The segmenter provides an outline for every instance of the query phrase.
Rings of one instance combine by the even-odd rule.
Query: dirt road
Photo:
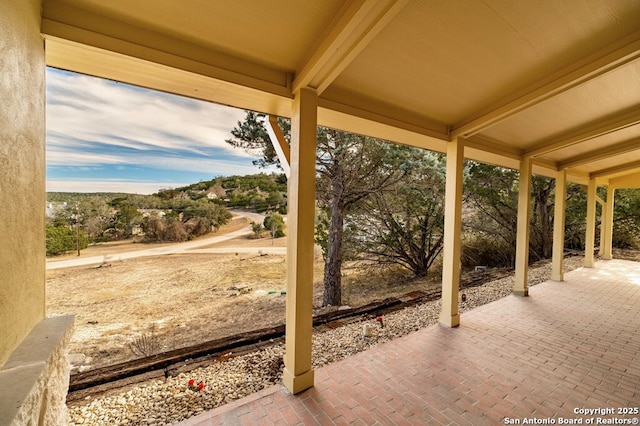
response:
[[[185,253],[207,253],[211,254],[234,253],[251,253],[286,254],[286,249],[281,247],[277,248],[267,246],[267,241],[264,249],[253,247],[247,248],[242,246],[211,249],[195,250],[245,236],[251,234],[250,221],[262,223],[265,215],[241,211],[233,211],[236,220],[243,217],[247,219],[246,226],[231,232],[216,233],[216,235],[187,242],[172,244],[166,244],[140,250],[130,250],[109,254],[80,257],[68,257],[62,260],[55,258],[47,259],[47,270],[102,264],[115,261],[120,261],[134,258]]]

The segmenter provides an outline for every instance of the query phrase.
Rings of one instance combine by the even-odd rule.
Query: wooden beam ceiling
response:
[[[74,7],[56,0],[47,1],[41,26],[44,37],[58,41],[73,42],[110,52],[116,53],[208,77],[263,91],[268,93],[291,98],[291,74],[220,52],[215,52],[210,49],[123,22]]]
[[[582,166],[591,163],[635,151],[640,147],[640,138],[635,138],[633,139],[610,146],[594,150],[584,154],[573,157],[571,159],[557,163],[559,169],[564,169]]]
[[[313,50],[309,58],[296,74],[292,87],[294,93],[302,87],[314,87],[320,96],[327,88],[351,62],[378,34],[406,4],[409,0],[386,0],[378,2],[368,2],[364,0],[345,3],[342,13],[338,16],[333,25]]]
[[[476,118],[454,125],[451,134],[452,138],[462,135],[468,137],[476,134],[524,110],[609,72],[640,58],[640,30],[621,40],[569,66],[554,73],[542,80],[517,92],[500,105],[492,107],[486,112],[478,114]]]
[[[590,173],[591,178],[598,178],[607,177],[613,175],[620,174],[637,170],[635,169],[640,169],[640,161],[635,161],[633,162],[625,163],[609,168],[600,170]]]
[[[640,123],[640,111],[637,107],[632,110],[588,125],[557,138],[551,139],[540,143],[533,147],[526,150],[523,154],[526,157],[535,158],[585,141],[591,139],[617,131]]]

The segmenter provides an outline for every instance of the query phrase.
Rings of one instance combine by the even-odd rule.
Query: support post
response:
[[[607,190],[607,199],[606,208],[603,208],[603,213],[601,235],[601,239],[604,238],[603,249],[601,255],[603,259],[610,260],[612,259],[612,243],[613,223],[615,196],[615,188],[610,184]]]
[[[461,230],[463,174],[464,144],[462,138],[457,138],[447,144],[446,161],[446,178],[444,236],[442,282],[442,304],[439,322],[447,327],[457,327],[460,322],[458,295],[459,291],[461,260]]]
[[[596,185],[595,178],[590,178],[588,183],[587,196],[586,230],[585,245],[585,254],[584,267],[593,268],[595,263],[594,260],[595,226],[596,212]]]
[[[599,202],[601,201],[598,196],[597,199],[596,208],[599,203],[601,207],[601,228],[599,248],[598,255],[603,257],[605,248],[606,240],[605,234],[606,220],[607,209],[606,207],[609,199],[605,202]]]
[[[315,89],[303,88],[296,93],[293,101],[290,176],[288,184],[288,220],[287,227],[288,237],[287,260],[286,342],[284,361],[283,383],[293,394],[298,393],[313,386],[314,380],[314,373],[312,369],[312,327],[315,197],[315,172],[317,116],[317,95]]]
[[[607,213],[606,209],[607,201],[602,200],[597,194],[597,191],[595,196],[596,202],[596,217],[597,215],[597,207],[600,206],[601,212],[601,228],[599,248],[598,254],[601,256],[604,254],[605,240],[606,212]],[[594,242],[595,244],[595,239]]]
[[[521,296],[528,296],[528,273],[529,239],[530,217],[531,204],[530,200],[531,196],[531,182],[532,164],[530,158],[523,158],[520,163],[519,178],[518,208],[516,246],[515,273],[515,281],[513,290],[513,294]]]
[[[551,279],[557,281],[563,281],[563,262],[564,250],[565,228],[566,188],[566,170],[562,170],[557,173],[556,178],[553,235],[553,242],[552,265]]]

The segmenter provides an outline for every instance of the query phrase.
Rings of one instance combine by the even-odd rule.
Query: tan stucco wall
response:
[[[44,45],[40,32],[41,0],[1,0],[0,5],[0,349],[0,366],[6,362],[10,354],[31,330],[45,315],[45,252],[44,243],[45,161],[45,70]]]

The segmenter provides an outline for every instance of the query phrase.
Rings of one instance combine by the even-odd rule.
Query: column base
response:
[[[550,279],[554,281],[561,282],[565,281],[564,280],[563,274],[553,274],[552,272]]]
[[[514,289],[512,292],[513,295],[525,297],[529,296],[528,289],[528,288],[526,289]]]
[[[310,370],[300,375],[296,376],[292,373],[285,367],[283,373],[282,380],[284,385],[292,394],[296,394],[313,387],[314,383],[314,370]]]
[[[41,320],[14,350],[4,365],[0,366],[0,424],[5,425],[45,424],[50,425],[69,425],[69,416],[66,404],[66,400],[69,384],[69,368],[68,347],[73,334],[74,316],[59,316]]]
[[[458,327],[460,324],[460,315],[458,314],[451,316],[445,314],[441,314],[439,320],[440,324],[451,328]]]

